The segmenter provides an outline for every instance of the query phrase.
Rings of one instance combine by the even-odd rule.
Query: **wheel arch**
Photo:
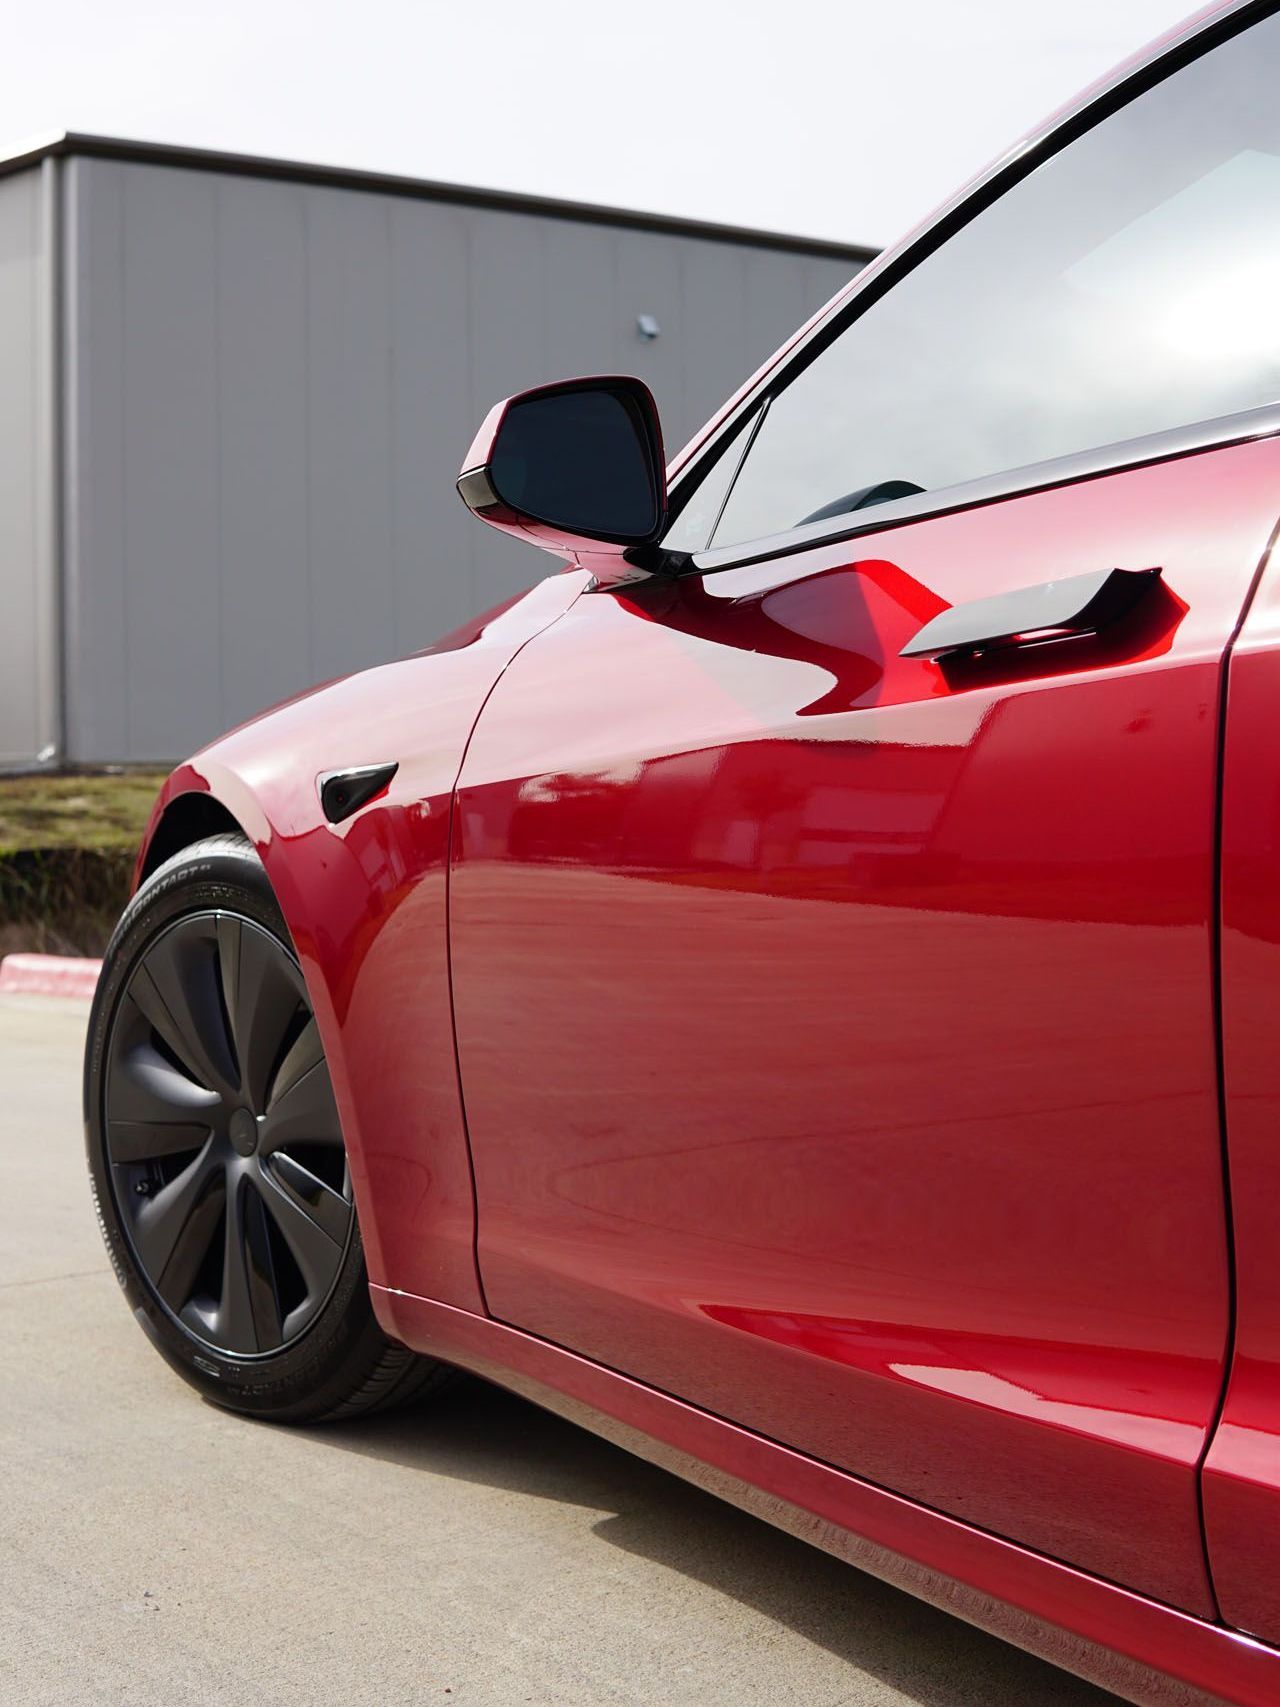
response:
[[[200,840],[219,833],[247,834],[237,817],[211,793],[192,791],[177,795],[164,805],[143,843],[137,863],[135,888],[167,860]]]

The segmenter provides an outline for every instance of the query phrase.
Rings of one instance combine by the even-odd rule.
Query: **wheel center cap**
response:
[[[259,1130],[257,1120],[248,1108],[238,1108],[232,1116],[229,1125],[229,1134],[232,1145],[239,1154],[247,1157],[253,1155],[257,1150]]]

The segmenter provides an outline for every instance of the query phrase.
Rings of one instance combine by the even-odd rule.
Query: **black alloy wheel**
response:
[[[279,1422],[302,1423],[348,1417],[399,1402],[449,1381],[451,1370],[387,1338],[374,1315],[346,1148],[322,1040],[286,922],[254,848],[239,835],[223,834],[194,843],[157,867],[132,898],[109,944],[89,1021],[85,1077],[86,1146],[95,1204],[110,1258],[135,1317],[170,1364],[208,1399],[229,1409]]]

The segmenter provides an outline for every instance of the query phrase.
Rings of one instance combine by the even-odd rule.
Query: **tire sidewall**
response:
[[[115,1200],[114,1184],[105,1146],[104,1083],[108,1044],[120,998],[141,955],[163,930],[186,915],[214,910],[235,911],[270,932],[296,961],[296,951],[260,860],[249,843],[224,835],[184,850],[159,867],[131,899],[108,945],[89,1017],[84,1080],[85,1141],[94,1207],[114,1272],[139,1324],[171,1366],[212,1401],[239,1410],[290,1421],[296,1415],[322,1414],[350,1388],[350,1368],[385,1345],[373,1315],[358,1224],[354,1224],[343,1265],[329,1298],[303,1336],[277,1353],[242,1359],[210,1347],[186,1332],[171,1316],[140,1271]]]

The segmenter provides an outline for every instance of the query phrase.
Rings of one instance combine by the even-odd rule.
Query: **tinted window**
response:
[[[1280,388],[1280,20],[1273,16],[1190,64],[1104,120],[1005,193],[874,303],[772,402],[723,509],[711,543],[720,546],[789,529],[846,498],[864,508],[884,482],[908,482],[927,490],[1276,401]]]

